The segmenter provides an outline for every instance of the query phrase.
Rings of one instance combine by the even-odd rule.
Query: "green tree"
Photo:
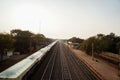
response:
[[[120,40],[117,44],[116,49],[117,49],[117,53],[120,54]]]
[[[68,41],[70,41],[76,43],[81,43],[85,40],[75,37],[70,38]]]
[[[34,34],[28,31],[24,31],[17,29],[13,30],[11,30],[11,34],[14,38],[15,40],[15,44],[14,45],[15,51],[17,51],[21,53],[26,53],[30,51],[31,43],[32,37]]]
[[[87,54],[91,54],[92,50],[92,44],[93,42],[95,47],[95,41],[96,43],[95,38],[96,37],[91,37],[89,38],[82,43],[80,45],[80,49],[84,50]]]
[[[38,45],[45,42],[45,38],[46,39],[44,35],[42,34],[36,34],[35,36],[34,34],[34,39],[35,41]]]
[[[92,42],[94,45],[94,52],[96,53],[100,53],[105,51],[114,53],[118,53],[119,52],[118,47],[119,47],[120,37],[115,35],[114,33],[110,33],[109,35],[99,34],[96,35],[98,36],[91,37],[87,39],[84,41],[82,41],[84,42],[80,44],[80,49],[86,51],[86,53],[91,54],[92,50],[91,52],[92,48]]]
[[[0,33],[0,52],[1,58],[0,57],[1,61],[0,59],[1,62],[3,59],[4,52],[5,54],[7,50],[12,49],[14,41],[14,40],[11,35],[7,34],[4,34]]]
[[[115,35],[114,33],[110,33],[110,34],[105,36],[105,41],[106,39],[109,44],[108,46],[109,46],[107,50],[108,52],[117,53],[117,44],[120,40],[120,37]]]
[[[99,38],[95,36],[96,37],[91,37],[86,40],[82,43],[80,45],[80,49],[84,50],[86,53],[91,54],[92,52],[92,45],[93,43],[94,53],[101,53],[101,52],[106,50],[108,47],[108,43],[104,40],[101,38]]]
[[[46,42],[46,39],[44,35],[42,34],[34,34],[32,37],[32,43],[31,43],[33,47],[34,45],[34,49],[36,49],[37,46],[42,47],[40,46]]]
[[[13,36],[15,40],[15,44],[14,45],[15,51],[17,51],[21,53],[33,52],[31,51],[36,50],[37,47],[37,49],[40,48],[46,41],[46,37],[42,34],[34,34],[28,31],[24,31],[17,29],[11,31],[11,35]]]

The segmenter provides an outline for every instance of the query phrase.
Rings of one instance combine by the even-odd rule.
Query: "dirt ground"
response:
[[[92,58],[92,57],[83,52],[82,51],[71,48],[72,51],[75,52],[76,55],[87,64],[88,68],[89,67],[97,74],[101,77],[102,77],[103,80],[120,80],[120,76],[118,76],[118,68],[117,68],[113,66],[109,65],[110,64],[100,59],[96,59],[96,57],[93,61]]]

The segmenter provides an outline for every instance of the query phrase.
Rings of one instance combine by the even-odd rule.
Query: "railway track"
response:
[[[64,45],[64,48],[62,48],[66,51],[68,52],[66,53],[70,53],[65,55],[70,57],[68,58],[66,57],[68,60],[69,65],[70,63],[69,67],[73,67],[72,68],[73,69],[75,73],[77,78],[79,78],[77,80],[100,80],[100,78],[87,67],[86,64],[85,64],[77,57],[76,56],[70,49],[69,51],[69,48]],[[74,76],[72,77],[74,78]],[[73,79],[75,80],[77,79],[75,79]],[[73,66],[73,65],[74,65],[75,66]],[[72,74],[72,71],[71,72]]]
[[[61,68],[62,76],[62,80],[72,80],[70,71],[68,65],[64,52],[61,48],[60,46],[61,53],[60,54],[61,59],[60,57],[61,61],[61,65],[62,69]]]
[[[29,79],[30,80],[100,80],[100,78],[87,67],[86,64],[83,63],[79,58],[75,56],[73,52],[64,44],[61,42],[57,42],[55,46],[48,52],[46,56],[43,60],[43,61],[36,65],[36,66],[33,71],[32,75],[28,76],[28,79],[26,79],[27,80]]]
[[[46,66],[46,67],[43,74],[41,78],[41,80],[50,80],[51,78],[51,77],[53,70],[54,65],[56,56],[55,52],[54,55],[53,53],[47,65]],[[49,75],[48,76],[48,74],[49,74]]]
[[[56,53],[57,54],[54,67],[53,70],[52,77],[51,75],[51,80],[62,80],[61,65],[62,64],[57,64],[62,62],[60,60],[60,54],[58,49]],[[58,46],[58,48],[59,48],[59,47]]]

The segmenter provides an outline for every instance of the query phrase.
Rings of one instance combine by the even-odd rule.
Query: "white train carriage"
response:
[[[43,48],[31,55],[19,62],[7,69],[0,73],[0,80],[22,80],[23,77],[32,67],[34,65],[39,61],[41,60],[44,55],[46,55],[46,54],[57,41],[54,42],[47,46]]]

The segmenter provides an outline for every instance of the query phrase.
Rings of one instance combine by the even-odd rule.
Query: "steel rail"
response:
[[[55,63],[57,53],[55,53],[55,54],[52,67],[51,70],[49,78],[49,80],[51,80],[51,75],[52,77],[53,70]]]
[[[61,62],[62,74],[62,80],[72,80],[71,74],[69,68],[65,57],[64,52],[61,52],[60,56],[61,58]],[[62,51],[61,48],[60,46],[60,50]],[[60,45],[61,47],[61,44]]]
[[[56,59],[56,52],[53,52],[53,53],[44,71],[44,72],[41,78],[41,80],[46,80],[44,78],[47,78],[48,80],[51,80],[52,72],[53,72],[54,64],[55,64],[55,59]],[[50,68],[50,73],[48,74],[47,72],[49,69]],[[52,64],[50,64],[51,62]],[[46,77],[47,75],[48,77]],[[51,68],[50,67],[51,67]]]
[[[72,60],[73,58],[77,65],[78,64],[79,65],[84,75],[86,75],[86,77],[90,80],[97,80],[95,79],[100,80],[100,78],[91,70],[87,67],[85,63],[84,63],[71,51],[70,51],[72,58]],[[91,77],[91,75],[92,75],[92,76]]]
[[[53,53],[47,65],[41,78],[41,80],[44,80],[44,77],[48,68],[50,64],[50,63],[54,57],[54,55]]]

